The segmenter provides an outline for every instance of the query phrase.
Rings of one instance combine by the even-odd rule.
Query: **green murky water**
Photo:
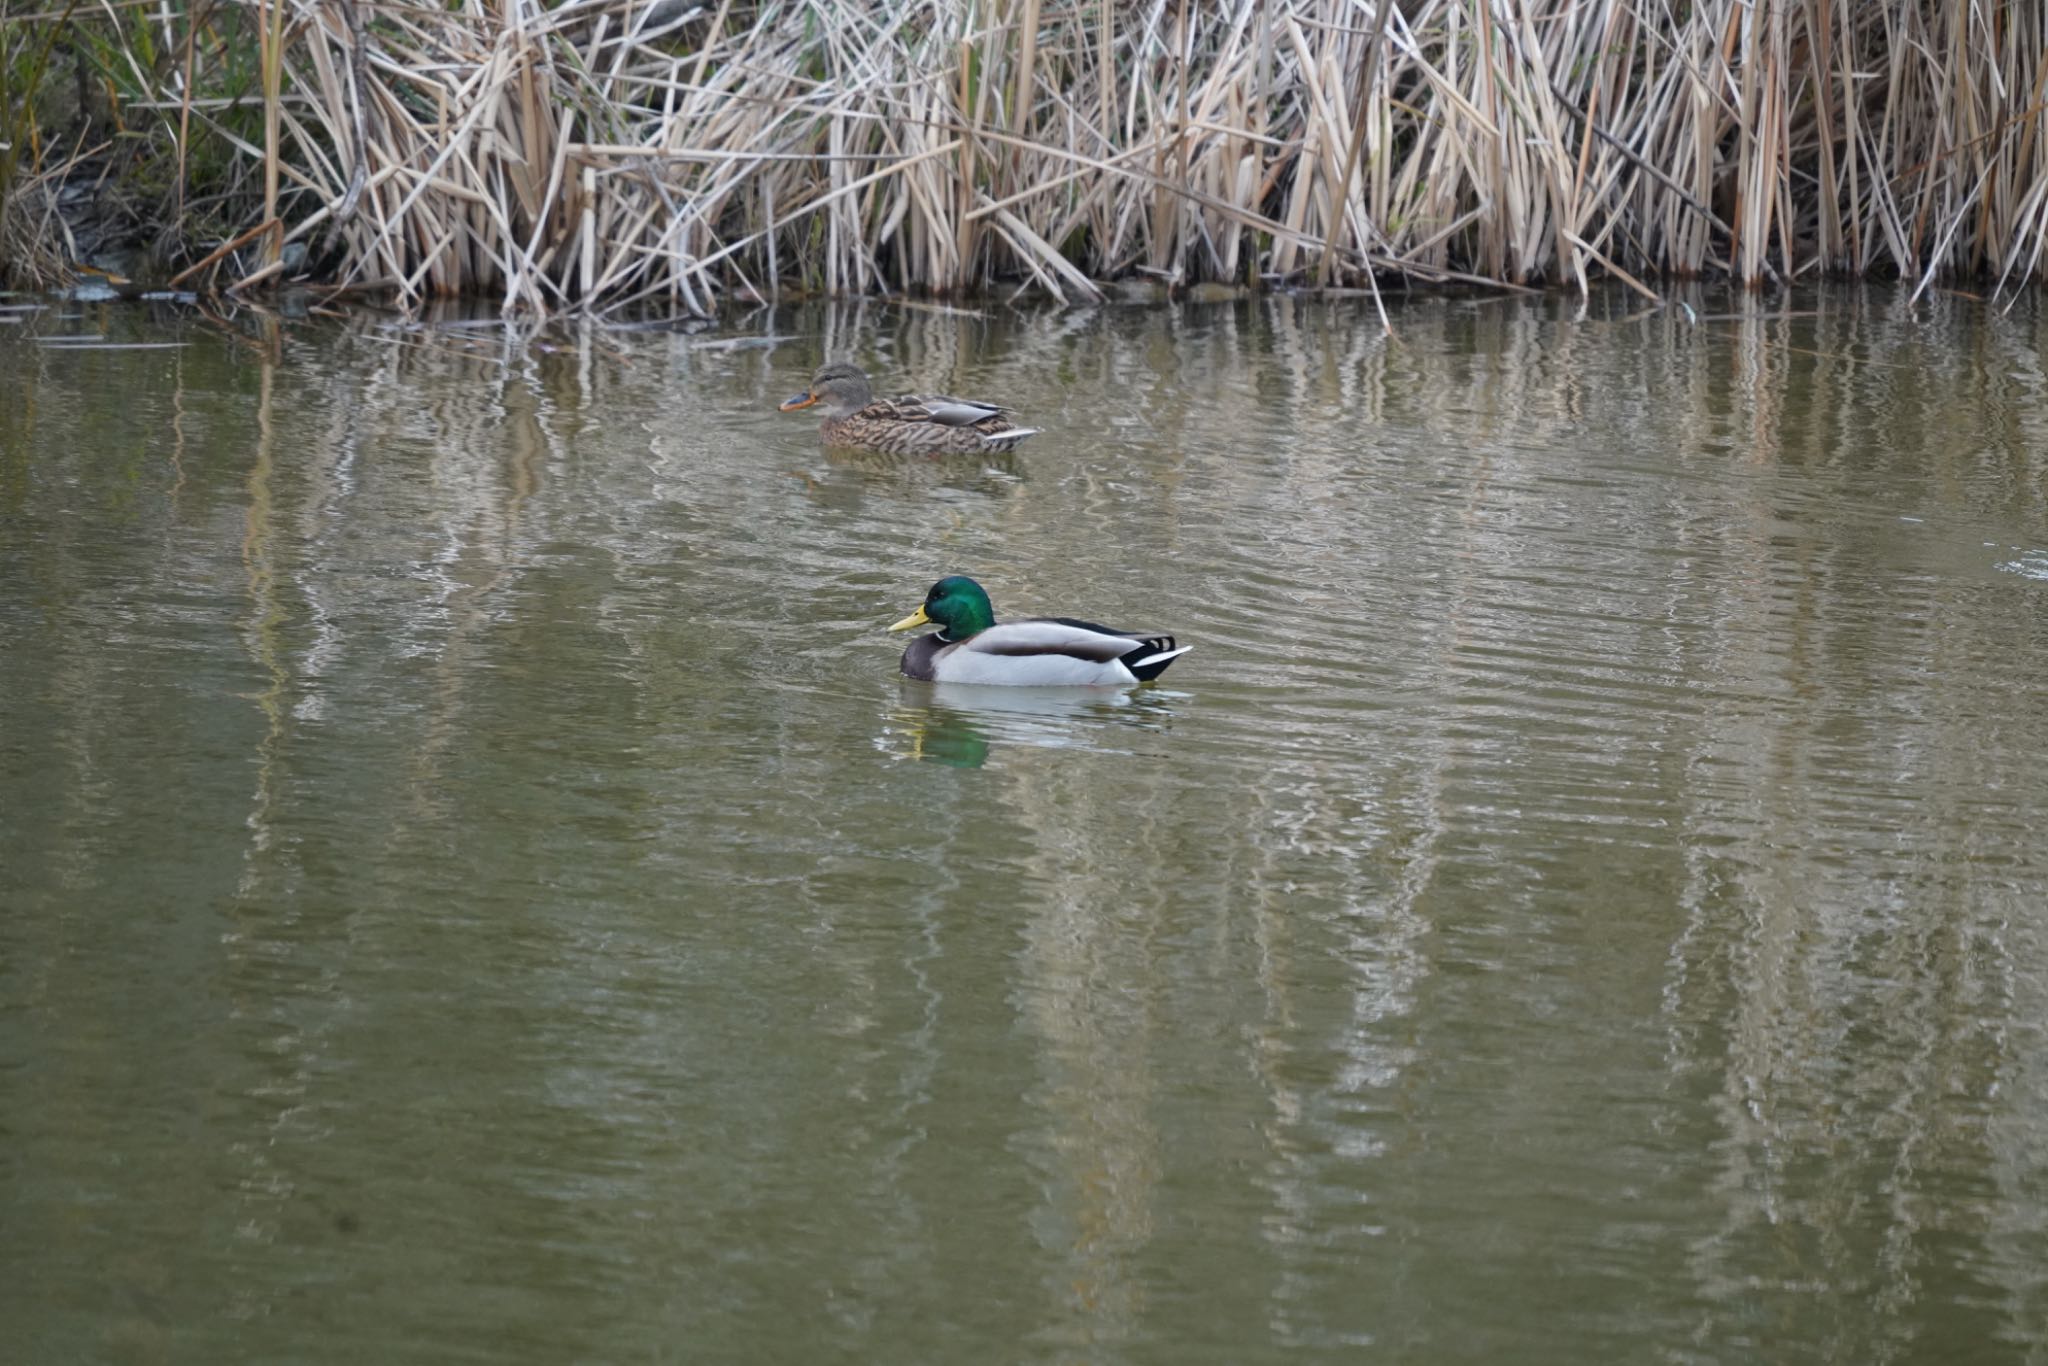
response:
[[[2040,310],[1868,292],[1694,302],[1698,323],[1629,300],[1395,300],[1390,344],[1366,304],[1285,301],[1031,314],[887,307],[764,314],[693,334],[200,318],[133,307],[9,314],[0,330],[0,1359],[27,1362],[2026,1362],[2048,1343],[2048,325]],[[943,572],[973,572],[1008,613],[1058,612],[1171,631],[1196,646],[1158,686],[1128,695],[944,693],[895,679],[892,622]],[[1043,433],[1012,459],[891,461],[820,452],[809,421],[774,411],[829,351],[903,384],[1009,399]],[[67,351],[57,333],[180,346]]]

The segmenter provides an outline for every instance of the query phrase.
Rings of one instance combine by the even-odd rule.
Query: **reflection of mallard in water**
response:
[[[955,574],[934,584],[919,610],[888,628],[900,632],[931,623],[942,629],[914,640],[903,654],[900,668],[906,676],[923,681],[1010,686],[1125,686],[1154,679],[1191,646],[1176,648],[1173,636],[1119,630],[1070,618],[1037,618],[997,624],[986,591],[972,579]]]
[[[894,713],[884,733],[883,749],[898,749],[887,737],[902,737],[905,757],[957,767],[981,767],[993,752],[1013,745],[1034,748],[1115,748],[1135,730],[1155,731],[1172,721],[1177,694],[1087,687],[1027,688],[938,683],[923,688],[905,684],[902,707]]]
[[[1017,427],[1009,421],[1000,405],[939,395],[906,395],[893,399],[875,399],[864,372],[848,362],[833,362],[817,370],[807,390],[781,403],[782,412],[822,405],[826,415],[820,429],[824,444],[899,454],[974,454],[1010,450],[1037,430]]]
[[[907,716],[906,730],[909,738],[909,757],[922,761],[935,762],[954,767],[979,768],[986,762],[990,748],[988,736],[962,713],[944,707],[927,707]]]
[[[973,479],[992,474],[1020,480],[1024,477],[1023,462],[1013,452],[998,450],[978,453],[975,457],[949,461],[947,452],[925,453],[914,456],[898,452],[852,447],[828,448],[824,452],[824,459],[832,466],[874,476],[889,476],[936,471],[944,482]]]

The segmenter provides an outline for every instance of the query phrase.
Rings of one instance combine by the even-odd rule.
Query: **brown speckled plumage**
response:
[[[827,413],[820,430],[824,444],[899,454],[970,454],[1009,451],[1037,430],[1014,426],[999,405],[938,395],[906,395],[891,399],[874,399],[864,372],[849,363],[835,361],[817,371],[808,390],[779,405],[786,412],[821,404]]]

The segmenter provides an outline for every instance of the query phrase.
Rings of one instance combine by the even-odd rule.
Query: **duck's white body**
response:
[[[945,683],[1016,686],[1128,686],[1157,675],[1169,661],[1193,647],[1175,647],[1171,637],[1136,636],[1066,619],[1030,619],[996,624],[962,641],[946,641],[942,632],[917,638],[904,652],[901,670],[909,677]]]
[[[888,629],[900,632],[935,623],[941,630],[914,639],[901,657],[901,672],[916,680],[967,685],[1064,687],[1125,686],[1150,681],[1190,647],[1176,647],[1172,636],[1123,631],[1072,618],[1033,618],[999,624],[984,588],[964,575],[950,575],[931,586],[923,606]]]

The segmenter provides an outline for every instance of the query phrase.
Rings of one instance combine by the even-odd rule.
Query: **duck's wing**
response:
[[[1146,642],[1141,638],[1127,636],[1093,624],[1069,619],[1041,618],[999,623],[962,642],[963,650],[996,656],[1017,657],[1056,655],[1094,662],[1114,662]]]
[[[923,423],[931,420],[920,399],[907,395],[895,398],[876,399],[852,414],[847,420],[857,422],[906,423]]]
[[[930,421],[947,426],[973,426],[993,418],[1002,418],[1007,410],[999,405],[938,395],[919,398],[917,402],[927,414]]]
[[[958,644],[946,647],[934,662],[936,679],[947,682],[1023,684],[1054,686],[1126,685],[1155,677],[1182,649],[1174,649],[1171,638],[1119,633],[1095,624],[1067,619],[1027,619],[995,625]]]
[[[1140,681],[1148,681],[1163,672],[1173,659],[1191,650],[1194,646],[1177,647],[1173,636],[1139,631],[1126,631],[1076,619],[1053,618],[1042,620],[1092,633],[1104,639],[1116,639],[1130,643],[1134,647],[1118,656],[1118,661]]]
[[[927,422],[943,427],[979,427],[988,432],[1015,431],[1007,416],[1009,410],[1002,405],[941,395],[903,395],[893,400],[872,405],[870,410],[887,407],[897,421]]]

